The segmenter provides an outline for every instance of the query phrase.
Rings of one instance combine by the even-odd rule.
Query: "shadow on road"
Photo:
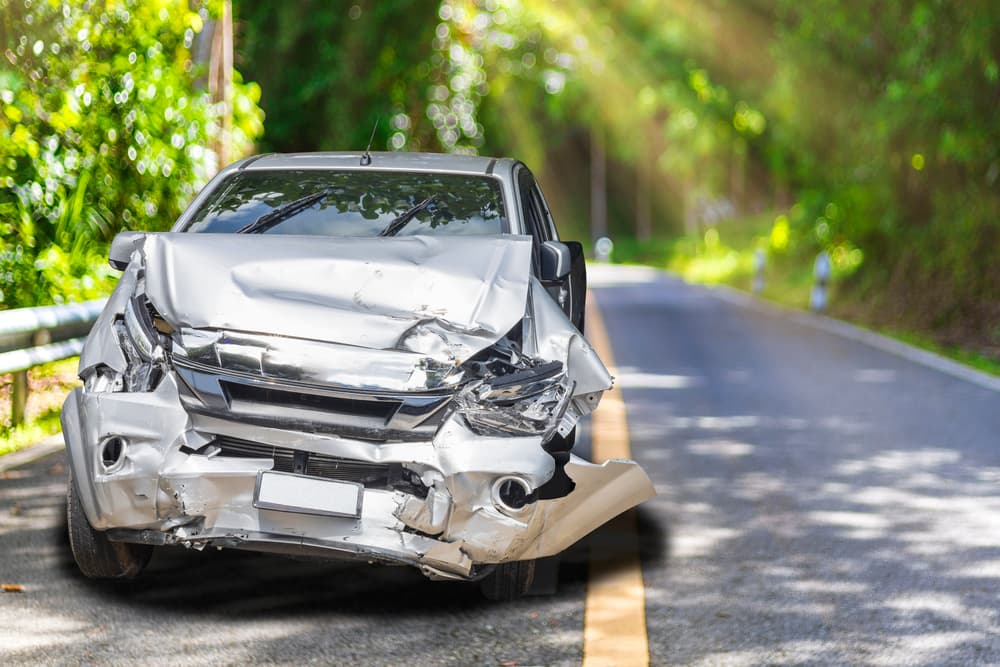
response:
[[[69,553],[64,510],[52,541],[67,556],[58,560],[63,577],[109,601],[198,614],[222,612],[239,617],[268,617],[278,611],[288,614],[312,614],[324,609],[366,614],[386,612],[389,597],[393,612],[402,613],[450,610],[496,609],[497,604],[484,599],[474,584],[429,581],[412,567],[372,566],[352,561],[335,562],[309,558],[298,559],[229,549],[222,550],[188,551],[181,547],[158,547],[148,569],[136,580],[112,583],[87,579],[81,576]],[[559,571],[559,591],[577,591],[586,584],[588,559],[593,558],[615,562],[635,547],[634,536],[619,533],[614,522],[585,538],[562,556]],[[638,510],[640,555],[644,562],[659,562],[664,558],[665,532],[650,512]]]
[[[711,297],[709,292],[658,279],[598,292],[612,340],[628,342],[615,350],[627,405],[633,454],[649,473],[660,495],[642,508],[669,527],[669,558],[644,559],[650,648],[654,664],[996,664],[1000,659],[1000,612],[995,600],[1000,580],[1000,419],[996,394],[858,343],[757,312],[736,309]]]
[[[513,659],[525,664],[579,664],[589,554],[599,551],[611,559],[617,550],[635,542],[613,532],[613,525],[583,540],[564,555],[555,596],[530,597],[511,603],[493,603],[482,598],[476,585],[428,581],[413,568],[296,559],[231,550],[196,552],[177,547],[158,548],[145,574],[130,582],[97,582],[82,577],[72,559],[66,534],[64,454],[10,472],[0,483],[0,580],[24,584],[24,594],[0,596],[0,662],[29,663],[70,661],[173,663],[183,654],[186,662],[205,663],[308,659],[324,656],[340,661],[369,664],[398,664],[399,655],[412,656],[411,664],[490,664]],[[666,534],[651,514],[639,511],[644,559],[662,560]]]

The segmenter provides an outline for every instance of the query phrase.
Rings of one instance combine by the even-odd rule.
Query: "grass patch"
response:
[[[890,336],[906,343],[951,359],[985,373],[1000,377],[1000,361],[972,351],[953,346],[942,345],[925,336],[910,331],[898,331],[891,328],[879,330],[879,333]]]
[[[60,428],[59,416],[63,400],[72,389],[80,384],[76,376],[78,357],[50,363],[30,369],[28,373],[29,392],[24,423],[15,427],[10,424],[11,410],[12,376],[6,375],[0,381],[0,455],[12,452],[30,445],[44,438],[59,432]]]
[[[13,428],[8,428],[0,439],[0,455],[8,454],[34,444],[60,431],[59,411],[50,411],[29,422]]]
[[[786,237],[775,233],[775,215],[767,213],[746,218],[725,221],[698,234],[673,239],[642,242],[624,240],[615,246],[614,260],[623,263],[642,263],[666,268],[690,282],[702,284],[723,284],[749,291],[752,287],[756,253],[763,252],[766,261],[765,282],[760,297],[784,305],[802,308],[808,307],[812,281],[812,262],[815,255],[790,246]],[[835,256],[842,261],[834,261],[834,280],[841,279],[856,270],[858,264],[850,265],[842,251]]]

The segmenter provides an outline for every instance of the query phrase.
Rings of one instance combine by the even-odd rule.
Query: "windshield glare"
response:
[[[184,230],[190,232],[233,233],[282,205],[308,195],[329,188],[330,192],[322,201],[287,218],[262,233],[333,236],[375,236],[401,214],[428,198],[433,198],[397,235],[402,236],[421,234],[491,235],[504,233],[508,228],[499,181],[491,177],[473,175],[359,170],[346,171],[320,170],[256,170],[236,172],[223,182],[192,217]]]

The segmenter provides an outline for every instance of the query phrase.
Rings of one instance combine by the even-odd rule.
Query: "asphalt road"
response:
[[[610,333],[628,409],[632,453],[653,478],[660,495],[638,512],[651,663],[666,664],[1000,664],[1000,394],[853,341],[753,309],[648,270],[594,271],[595,292]],[[75,571],[64,535],[64,467],[61,453],[0,476],[0,581],[23,584],[25,592],[0,594],[0,664],[241,664],[249,662],[404,665],[573,665],[581,663],[587,574],[585,545],[568,554],[555,596],[529,598],[510,604],[487,603],[472,586],[428,582],[409,569],[323,564],[231,552],[159,551],[143,580],[114,588],[84,580]]]

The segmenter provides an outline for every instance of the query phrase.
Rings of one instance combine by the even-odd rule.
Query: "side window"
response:
[[[539,214],[538,206],[534,195],[535,183],[529,171],[523,167],[518,174],[518,186],[522,217],[526,227],[525,232],[537,238],[541,227],[541,221]]]
[[[552,234],[548,220],[547,209],[536,184],[531,191],[532,205],[535,210],[535,219],[537,222],[537,236],[540,241],[545,241],[552,240]]]
[[[517,178],[523,218],[527,228],[527,232],[540,242],[551,240],[558,240],[558,234],[546,201],[537,183],[528,169],[522,166],[519,170]]]
[[[535,183],[530,173],[526,168],[522,168],[518,175],[518,186],[522,217],[526,228],[526,233],[530,234],[533,240],[533,263],[536,274],[539,268],[539,244],[549,238],[545,221],[544,209],[540,202]]]
[[[557,230],[549,208],[540,188],[536,185],[534,190],[538,200],[540,209],[542,213],[543,226],[546,233],[546,240],[559,240],[558,232]]]

